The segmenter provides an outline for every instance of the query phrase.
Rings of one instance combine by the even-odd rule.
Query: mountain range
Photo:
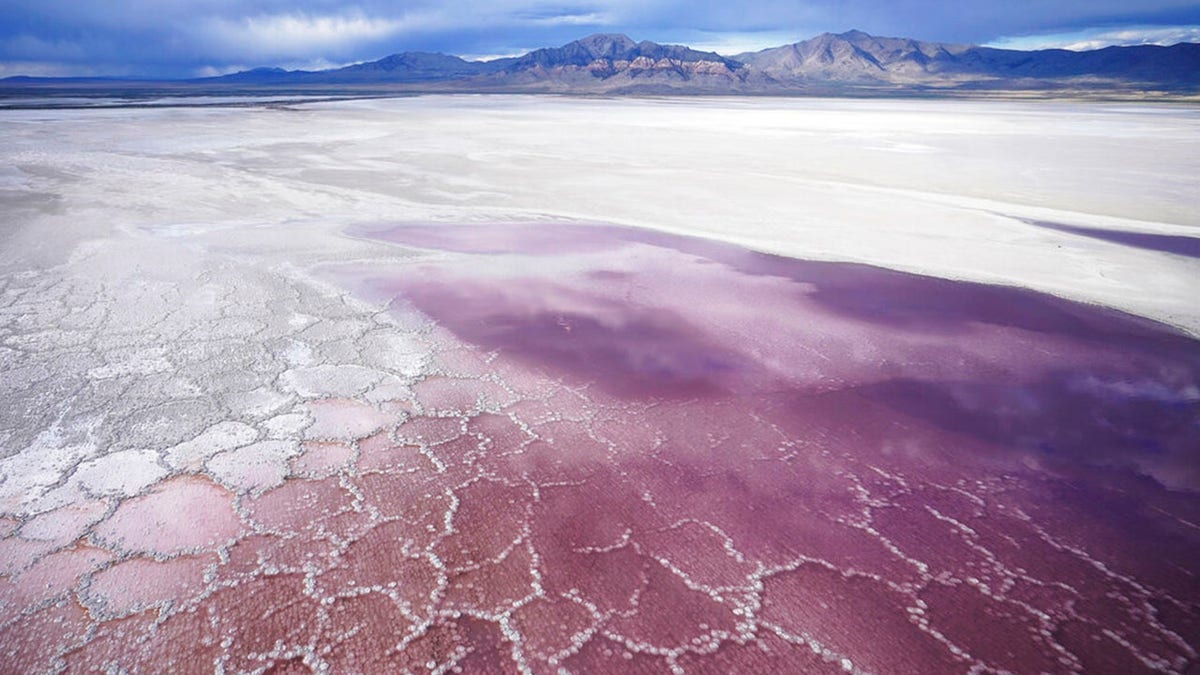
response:
[[[647,41],[637,42],[622,34],[595,34],[559,47],[538,49],[520,56],[486,61],[470,61],[444,54],[411,51],[336,69],[313,71],[260,68],[222,76],[169,83],[173,87],[198,87],[210,91],[228,90],[393,92],[402,91],[541,92],[600,94],[747,94],[975,92],[979,91],[1092,92],[1157,92],[1192,95],[1200,93],[1200,44],[1112,47],[1090,51],[1048,50],[1022,51],[874,36],[854,30],[839,34],[824,34],[794,44],[728,56]],[[9,78],[0,82],[0,88],[47,85],[62,81],[37,78]]]

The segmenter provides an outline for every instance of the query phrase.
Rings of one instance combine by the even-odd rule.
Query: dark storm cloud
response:
[[[742,0],[588,0],[451,0],[440,2],[420,0],[342,2],[337,0],[116,0],[82,3],[77,0],[4,0],[0,12],[0,73],[187,75],[261,65],[324,66],[374,58],[397,51],[426,50],[475,55],[504,54],[540,46],[559,44],[595,31],[626,32],[639,39],[701,43],[722,47],[758,43],[762,46],[806,38],[820,32],[858,28],[873,33],[954,42],[986,42],[1013,36],[1118,28],[1124,36],[1139,29],[1200,25],[1200,2],[1193,0],[1092,1],[970,0],[951,2],[928,0]]]

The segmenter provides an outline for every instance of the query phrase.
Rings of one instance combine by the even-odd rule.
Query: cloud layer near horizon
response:
[[[931,0],[749,0],[735,3],[704,0],[420,0],[343,2],[336,0],[113,0],[85,4],[74,0],[6,0],[0,12],[0,74],[186,76],[224,72],[252,66],[323,67],[381,57],[398,51],[425,50],[475,56],[503,55],[563,43],[592,32],[625,32],[638,39],[684,43],[729,54],[803,39],[824,31],[840,32],[854,27],[875,34],[954,42],[987,43],[1046,37],[1036,46],[1056,46],[1159,42],[1155,35],[1193,35],[1200,24],[1200,0],[1144,0],[1138,3],[1113,0],[1046,2],[1038,0],[963,0],[953,3]],[[1053,35],[1071,36],[1055,43]]]

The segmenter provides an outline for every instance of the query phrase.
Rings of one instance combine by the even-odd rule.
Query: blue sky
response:
[[[1025,48],[1061,47],[1090,48],[1108,45],[1200,41],[1200,0],[721,0],[361,0],[355,3],[338,0],[0,0],[0,75],[143,75],[159,77],[210,75],[259,66],[316,68],[336,66],[411,50],[439,51],[474,58],[516,54],[538,47],[558,45],[594,32],[623,32],[636,39],[685,44],[728,54],[798,41],[826,31],[840,32],[854,28],[880,35]]]

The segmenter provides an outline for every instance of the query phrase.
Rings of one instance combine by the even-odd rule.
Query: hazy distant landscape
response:
[[[340,68],[316,71],[258,68],[216,77],[172,81],[70,79],[16,77],[0,80],[0,96],[17,97],[33,92],[52,92],[60,95],[120,91],[131,93],[266,92],[367,94],[406,92],[519,92],[624,95],[699,94],[748,95],[965,95],[990,93],[1092,96],[1194,96],[1200,93],[1200,44],[1152,45],[1107,48],[1089,51],[1051,50],[1023,51],[873,36],[858,30],[822,36],[760,51],[726,55],[648,41],[637,42],[622,34],[595,34],[558,47],[538,49],[517,57],[472,61],[440,53],[406,52]]]

